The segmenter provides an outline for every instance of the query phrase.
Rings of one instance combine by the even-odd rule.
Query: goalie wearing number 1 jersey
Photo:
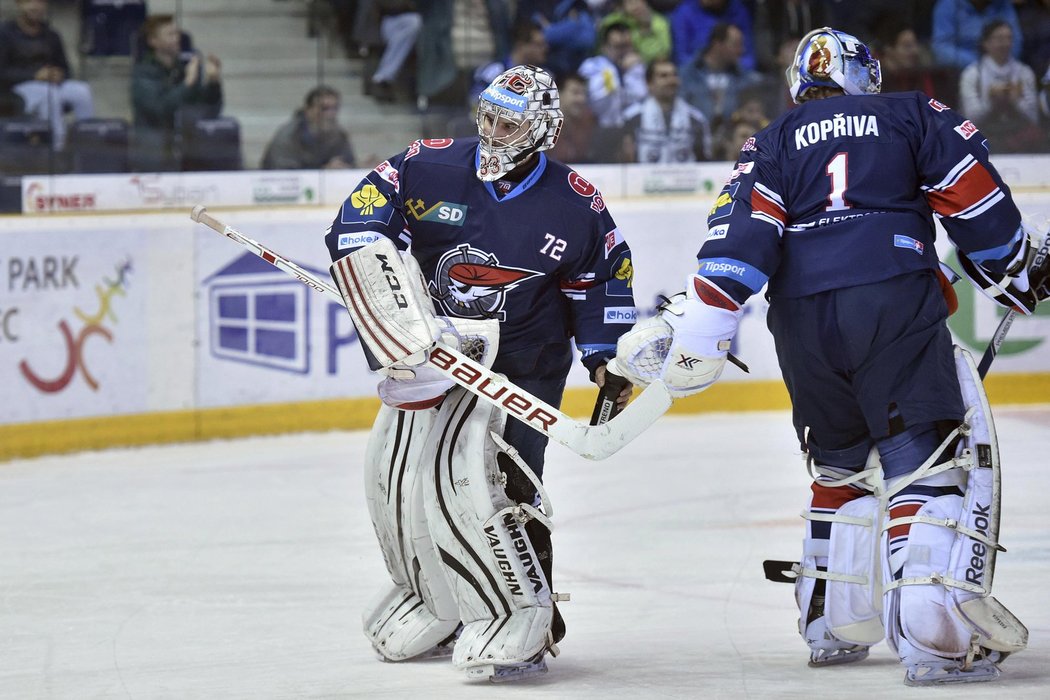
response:
[[[370,512],[393,583],[364,614],[365,633],[382,659],[398,661],[451,652],[454,664],[471,678],[501,680],[546,671],[544,655],[555,652],[565,629],[551,587],[550,507],[541,483],[547,437],[482,402],[423,363],[430,346],[441,339],[549,404],[559,407],[572,359],[570,339],[574,339],[595,382],[603,386],[606,361],[614,355],[617,338],[635,321],[631,251],[610,215],[600,192],[579,174],[544,155],[556,142],[562,123],[557,87],[549,74],[533,66],[519,66],[502,73],[480,96],[477,139],[423,139],[375,167],[348,196],[326,236],[336,279],[373,367],[386,375],[378,389],[384,404],[373,429],[364,467]],[[502,401],[513,414],[522,398],[510,394]],[[618,397],[622,405],[630,394],[630,385]]]
[[[706,237],[698,253],[698,272],[687,280],[687,293],[622,338],[615,363],[637,384],[659,377],[679,396],[702,391],[719,378],[746,299],[766,287],[769,325],[792,404],[794,425],[815,477],[804,517],[808,520],[801,562],[793,566],[801,635],[810,647],[810,664],[818,667],[864,660],[870,646],[885,638],[904,664],[907,684],[967,682],[997,678],[1001,660],[1026,646],[1026,627],[990,594],[998,545],[1000,472],[995,432],[980,378],[967,352],[954,347],[946,322],[956,300],[934,250],[934,216],[940,220],[972,281],[1001,304],[1028,314],[1048,295],[1045,232],[1031,233],[989,158],[987,142],[976,126],[933,98],[916,92],[880,95],[880,65],[858,38],[826,27],[811,32],[800,43],[786,77],[797,107],[745,142],[737,164],[708,215]],[[658,343],[670,348],[663,362],[645,374]]]

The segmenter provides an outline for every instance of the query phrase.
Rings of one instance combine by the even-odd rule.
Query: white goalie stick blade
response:
[[[673,399],[662,381],[654,381],[618,415],[607,423],[595,426],[573,419],[505,378],[462,354],[458,349],[438,341],[429,354],[428,364],[448,378],[477,396],[587,459],[602,460],[614,454],[644,431],[671,406]],[[207,214],[202,204],[192,209],[191,218],[247,248],[256,255],[280,270],[345,306],[342,295],[333,285],[321,280],[305,269]]]

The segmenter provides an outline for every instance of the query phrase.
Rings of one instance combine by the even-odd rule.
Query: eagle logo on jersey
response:
[[[375,208],[381,208],[387,204],[388,200],[373,184],[367,184],[359,190],[352,193],[350,200],[352,205],[359,210],[360,215],[365,216],[369,216],[374,214]]]
[[[507,293],[528,279],[542,275],[542,272],[502,266],[496,256],[468,245],[461,245],[440,257],[435,269],[434,280],[429,284],[431,294],[449,315],[466,318],[505,320],[504,308]]]
[[[823,79],[828,79],[830,76],[830,70],[833,57],[831,49],[827,45],[828,38],[822,35],[816,38],[808,59],[807,67],[808,71],[812,76]]]

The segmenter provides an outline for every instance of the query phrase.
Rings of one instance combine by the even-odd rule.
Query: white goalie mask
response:
[[[787,68],[785,74],[792,98],[797,103],[804,101],[806,92],[811,88],[821,86],[840,88],[848,95],[877,94],[881,89],[881,71],[879,61],[873,57],[867,46],[854,36],[826,27],[811,31],[800,41],[791,65]]]
[[[553,148],[558,138],[563,122],[558,89],[551,75],[541,68],[530,65],[521,65],[503,72],[480,94],[477,112],[477,127],[480,138],[477,175],[480,180],[490,182],[500,179],[533,153]]]

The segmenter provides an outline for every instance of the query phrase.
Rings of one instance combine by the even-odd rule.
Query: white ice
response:
[[[792,587],[763,580],[762,560],[797,558],[808,482],[786,413],[666,417],[619,454],[603,462],[588,462],[552,445],[545,478],[555,509],[555,589],[573,595],[563,608],[569,631],[547,675],[511,686],[468,685],[446,660],[399,664],[377,662],[360,631],[361,608],[384,583],[386,574],[361,494],[365,433],[328,433],[89,453],[0,464],[0,698],[462,698],[542,695],[547,698],[939,698],[1050,698],[1050,473],[1045,456],[1050,445],[1050,407],[998,410],[1004,477],[1002,543],[1010,550],[999,557],[994,594],[1030,627],[1030,648],[1006,660],[998,683],[929,689],[903,687],[901,669],[884,643],[856,667],[808,669],[806,647],[797,635]]]

